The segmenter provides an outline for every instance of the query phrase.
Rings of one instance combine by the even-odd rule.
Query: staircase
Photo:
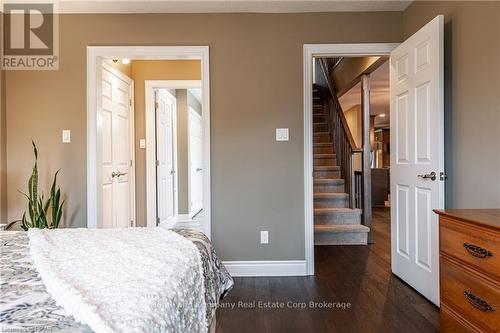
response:
[[[341,169],[337,161],[332,140],[330,119],[322,88],[314,84],[313,89],[313,146],[314,210],[314,233],[315,245],[360,245],[367,244],[367,237],[369,228],[361,224],[361,209],[349,209],[349,195],[345,189],[345,182],[341,175]]]

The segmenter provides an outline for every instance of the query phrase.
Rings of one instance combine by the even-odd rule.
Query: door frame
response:
[[[98,73],[104,59],[124,58],[146,60],[201,60],[202,97],[204,141],[204,161],[207,177],[204,177],[203,191],[205,211],[203,225],[203,231],[209,239],[211,235],[211,191],[210,152],[210,97],[209,64],[209,46],[87,46],[87,228],[96,228],[98,220],[98,185],[101,178],[101,172],[98,166],[99,147],[98,142],[98,99],[100,88]]]
[[[357,43],[353,44],[303,44],[303,71],[304,123],[304,196],[305,218],[305,249],[306,271],[306,275],[314,275],[314,227],[313,182],[313,138],[312,115],[312,104],[313,66],[313,57],[357,56],[390,56],[390,52],[397,47],[401,43]]]
[[[156,126],[154,104],[155,100],[154,89],[181,89],[202,88],[202,80],[145,80],[145,106],[146,128],[146,196],[147,218],[147,227],[152,227],[156,226],[157,203],[156,198],[157,191],[156,172]],[[177,147],[175,147],[174,154],[174,162],[175,168],[177,171]],[[174,198],[174,210],[178,215],[178,198]],[[174,180],[178,195],[178,172],[176,172]],[[177,119],[174,137],[174,145],[177,146]],[[175,110],[175,118],[177,118],[177,110]]]

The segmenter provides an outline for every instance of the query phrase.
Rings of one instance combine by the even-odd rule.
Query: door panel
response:
[[[100,126],[102,142],[102,218],[100,226],[105,228],[122,227],[128,227],[133,221],[133,208],[131,202],[133,202],[132,173],[131,131],[132,131],[131,106],[132,83],[130,79],[126,80],[105,66],[102,71],[102,100],[101,117],[102,121]]]
[[[173,118],[176,106],[176,98],[164,89],[160,89],[155,92],[157,106],[156,111],[156,129],[157,173],[157,215],[159,223],[165,223],[175,215],[174,206],[175,208],[174,176],[175,172],[174,163],[174,141]]]
[[[188,120],[188,128],[189,136],[188,140],[189,156],[189,214],[191,217],[197,214],[203,207],[203,134],[202,117],[193,109],[189,107]]]
[[[431,210],[444,207],[444,184],[440,179],[440,172],[444,171],[443,51],[443,16],[438,16],[394,50],[391,54],[391,145],[396,148],[391,157],[391,191],[392,195],[391,224],[392,271],[435,304],[439,305],[439,269],[438,218]],[[429,175],[435,173],[434,179],[420,177],[417,175]]]

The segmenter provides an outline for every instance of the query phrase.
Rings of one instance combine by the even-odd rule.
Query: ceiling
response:
[[[407,8],[412,1],[386,0],[313,0],[306,1],[302,0],[221,0],[217,1],[209,0],[125,0],[118,1],[114,0],[65,0],[61,1],[56,0],[59,13],[218,13],[235,13],[239,12],[250,13],[287,13],[310,12],[347,12],[382,11],[402,11]],[[21,2],[21,0],[10,0],[10,2]]]
[[[375,119],[375,127],[384,127],[389,126],[390,87],[389,84],[389,61],[387,61],[373,72],[370,77],[370,115],[378,115]],[[340,102],[344,111],[361,104],[361,85],[360,82],[339,98]]]

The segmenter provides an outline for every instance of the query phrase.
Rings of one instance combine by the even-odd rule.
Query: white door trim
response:
[[[146,196],[147,226],[152,227],[156,226],[157,205],[156,198],[156,168],[155,164],[156,158],[156,135],[154,105],[154,89],[183,89],[202,88],[202,80],[145,80],[145,90],[146,144]],[[177,149],[175,146],[174,161],[177,171]],[[174,198],[175,208],[175,212],[178,213],[178,199]],[[176,172],[174,179],[176,186],[178,186],[178,172]],[[175,130],[174,139],[174,145],[176,145],[177,130]],[[175,110],[175,117],[177,117],[177,113]]]
[[[397,47],[400,43],[360,43],[358,44],[304,44],[303,49],[303,70],[304,76],[303,80],[304,84],[303,88],[304,104],[304,195],[305,217],[305,248],[306,270],[307,275],[314,275],[314,232],[313,187],[313,154],[312,103],[313,65],[312,61],[313,57],[330,56],[352,56],[383,55],[388,56],[393,49]]]
[[[97,129],[98,125],[98,94],[100,87],[98,74],[104,59],[123,58],[148,60],[201,60],[202,101],[204,134],[204,166],[207,177],[204,177],[203,191],[204,199],[204,232],[210,239],[211,235],[211,202],[210,142],[210,101],[209,68],[209,46],[87,46],[87,53],[87,227],[96,229],[98,220],[98,211],[97,207],[98,197],[97,186],[101,176],[97,163],[98,149]]]

